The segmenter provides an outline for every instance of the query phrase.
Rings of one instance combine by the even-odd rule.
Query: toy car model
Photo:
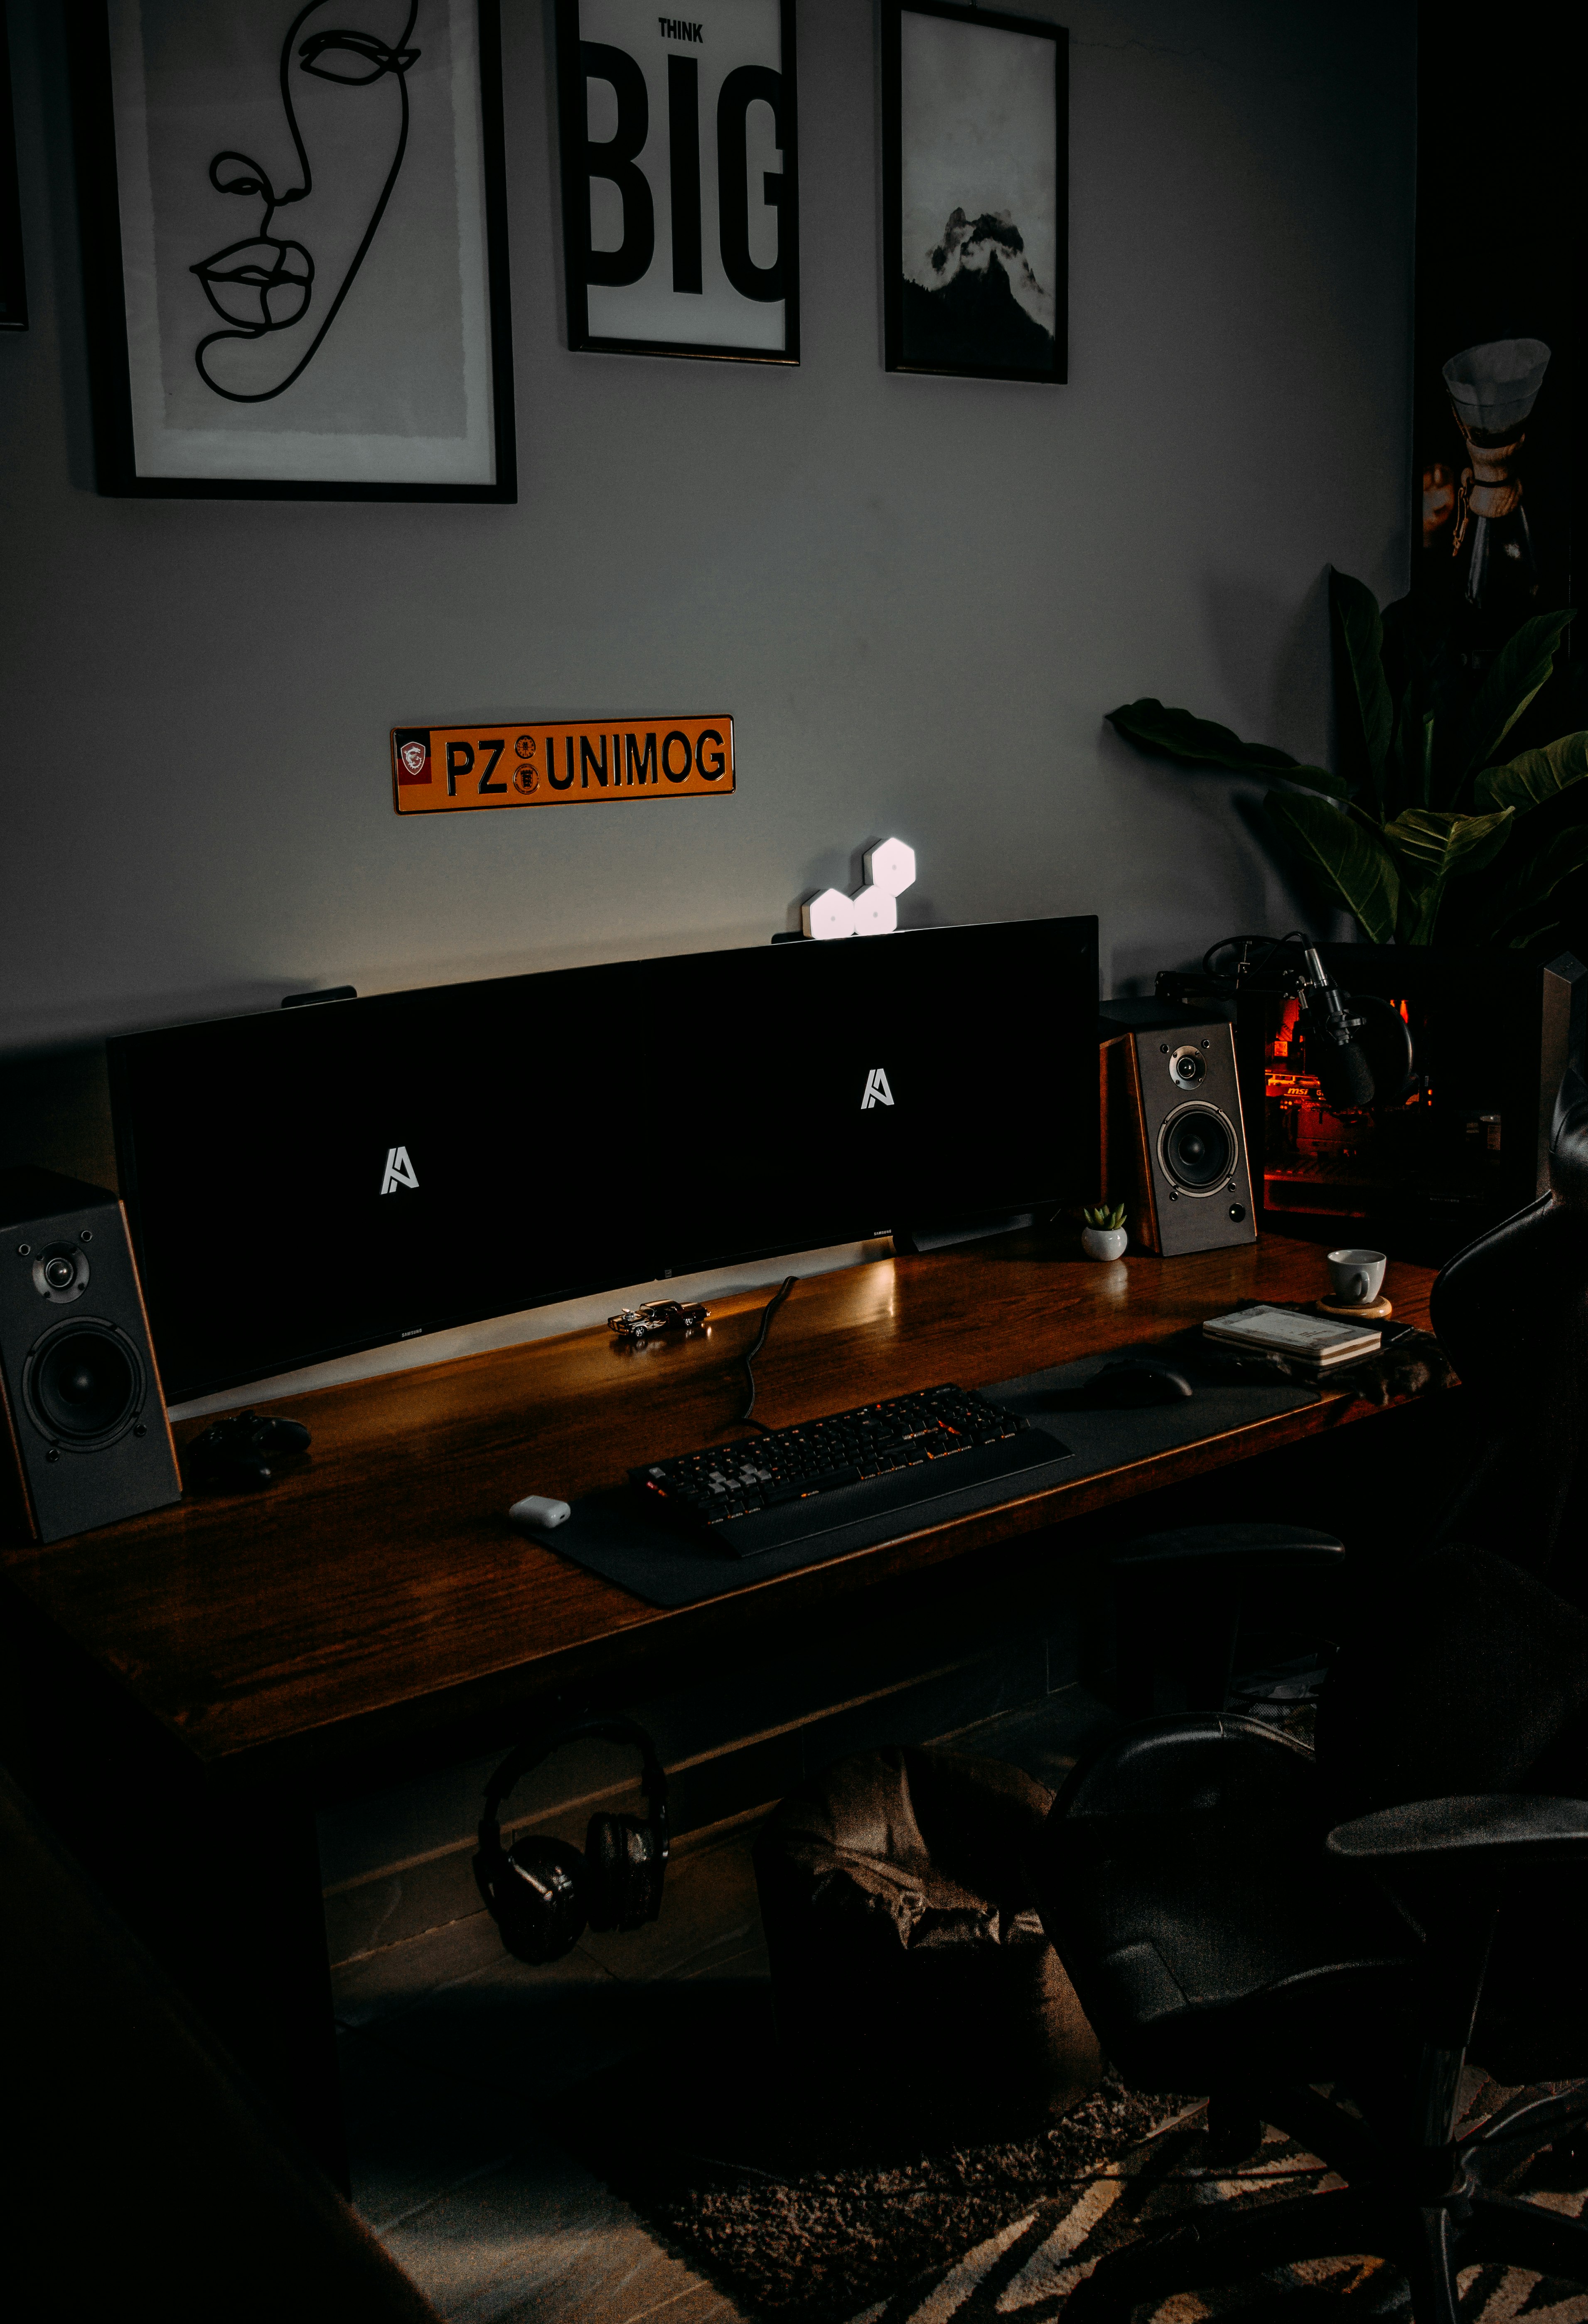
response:
[[[624,1310],[609,1317],[609,1328],[618,1337],[637,1344],[667,1331],[680,1331],[688,1336],[707,1321],[710,1312],[704,1305],[665,1300],[642,1304],[638,1309]]]

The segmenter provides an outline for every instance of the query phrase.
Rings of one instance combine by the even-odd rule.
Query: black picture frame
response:
[[[1068,375],[1067,268],[1068,32],[1047,19],[956,5],[951,0],[882,0],[882,88],[883,185],[884,368],[890,372],[1017,381],[1041,384],[1066,385]],[[951,359],[943,351],[943,342],[974,337],[971,323],[953,332],[939,326],[931,335],[938,344],[927,348],[919,302],[906,300],[904,234],[905,124],[903,118],[903,23],[905,15],[947,20],[992,40],[1011,33],[1052,43],[1055,140],[1053,194],[1055,235],[1052,289],[1052,354],[1039,364]],[[1005,270],[991,258],[982,280],[1008,279]],[[1018,235],[1011,255],[1021,254]]]
[[[118,189],[109,0],[69,0],[74,135],[83,246],[97,488],[105,495],[172,498],[512,503],[518,499],[502,95],[499,0],[476,0],[485,321],[491,360],[490,417],[494,475],[487,481],[464,482],[151,473],[139,467],[134,437],[132,375],[124,272],[123,212]]]
[[[568,344],[572,350],[672,356],[798,365],[799,359],[799,140],[796,0],[767,0],[768,9],[776,8],[780,28],[780,91],[776,113],[781,160],[777,268],[780,273],[784,328],[781,347],[715,341],[694,337],[593,330],[590,314],[590,178],[608,174],[589,170],[586,76],[582,53],[580,0],[557,0],[557,53],[565,276]],[[693,208],[696,272],[700,272],[699,171],[695,171]],[[636,5],[636,23],[657,26],[676,22]],[[673,297],[687,297],[701,286],[676,283]],[[669,152],[669,216],[677,182]],[[687,61],[688,44],[676,42],[670,52]],[[669,78],[669,134],[672,127],[672,84]]]
[[[7,31],[4,17],[0,13],[0,330],[25,331],[29,327]]]

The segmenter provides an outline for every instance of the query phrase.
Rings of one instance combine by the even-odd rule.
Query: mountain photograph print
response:
[[[885,0],[883,17],[885,358],[887,369],[1062,383],[1067,376],[1066,272],[1067,32],[1046,20],[948,5],[946,0]]]

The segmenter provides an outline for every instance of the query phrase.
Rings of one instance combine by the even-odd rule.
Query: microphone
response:
[[[1370,1105],[1375,1093],[1375,1080],[1367,1053],[1354,1037],[1359,1022],[1349,1016],[1343,993],[1330,978],[1315,946],[1306,947],[1303,955],[1311,988],[1301,995],[1305,1019],[1304,1033],[1307,1067],[1316,1076],[1327,1102],[1341,1109]]]

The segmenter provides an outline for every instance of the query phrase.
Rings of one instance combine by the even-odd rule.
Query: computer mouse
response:
[[[565,1500],[546,1496],[530,1495],[520,1499],[512,1506],[508,1513],[510,1522],[521,1526],[549,1530],[565,1522],[571,1514],[570,1505]]]
[[[1087,1400],[1119,1408],[1140,1407],[1186,1400],[1196,1393],[1185,1375],[1166,1362],[1147,1357],[1120,1359],[1104,1365],[1087,1385]]]

